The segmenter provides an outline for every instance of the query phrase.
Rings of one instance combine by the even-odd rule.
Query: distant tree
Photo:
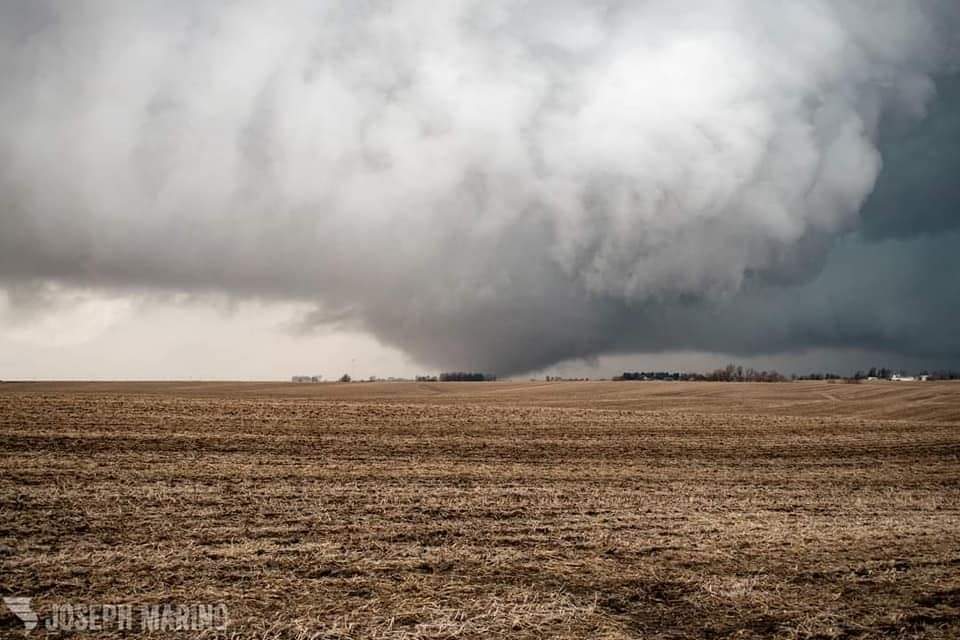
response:
[[[930,378],[933,380],[953,380],[960,379],[960,372],[952,370],[939,370],[931,373]]]
[[[345,373],[340,377],[339,381],[343,383],[348,383],[352,380],[349,374]]]
[[[492,374],[487,374],[476,372],[464,372],[444,372],[439,375],[439,382],[473,382],[494,381],[496,380],[496,376]]]
[[[654,371],[643,372],[639,371],[630,372],[626,371],[611,379],[618,381],[702,381],[725,382],[782,382],[788,380],[785,376],[774,370],[757,370],[751,367],[745,369],[741,366],[731,364],[722,369],[717,369],[709,373]],[[554,376],[553,380],[559,379]]]

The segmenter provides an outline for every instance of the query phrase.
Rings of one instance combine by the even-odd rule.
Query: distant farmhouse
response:
[[[910,382],[918,380],[915,376],[910,376],[898,374],[893,374],[890,378],[891,381],[904,382]]]

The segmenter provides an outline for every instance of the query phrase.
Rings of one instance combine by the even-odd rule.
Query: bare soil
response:
[[[246,638],[960,638],[960,383],[781,384],[685,383],[487,383],[380,384],[184,383],[0,383],[0,595],[32,596],[40,614],[56,603],[159,603],[224,602],[230,610],[229,630],[198,635]],[[25,637],[20,620],[3,608],[0,637]],[[75,638],[113,637],[108,632],[77,632]]]

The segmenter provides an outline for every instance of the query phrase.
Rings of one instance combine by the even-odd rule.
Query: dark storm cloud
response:
[[[960,76],[948,76],[939,80],[937,95],[920,127],[910,122],[892,122],[888,128],[881,130],[879,147],[885,161],[876,186],[863,208],[863,234],[869,238],[877,239],[943,232],[960,227],[960,116]]]
[[[819,346],[865,347],[960,358],[960,347],[938,318],[960,304],[949,273],[956,235],[912,237],[918,229],[937,234],[956,227],[956,157],[960,8],[953,2],[888,3],[816,0],[786,4],[732,0],[721,2],[452,1],[408,2],[175,3],[4,3],[0,13],[0,280],[22,292],[46,283],[127,290],[204,292],[316,302],[317,311],[304,320],[360,327],[428,364],[514,372],[573,358],[630,350],[696,349],[758,354]]]

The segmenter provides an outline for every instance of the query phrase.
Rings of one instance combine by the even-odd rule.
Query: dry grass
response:
[[[226,602],[233,620],[227,636],[259,638],[806,638],[960,638],[960,384],[768,385],[639,383],[298,385],[173,383],[101,384],[0,384],[0,593],[35,596],[38,609],[60,602]],[[18,638],[18,620],[3,611],[0,634]]]

